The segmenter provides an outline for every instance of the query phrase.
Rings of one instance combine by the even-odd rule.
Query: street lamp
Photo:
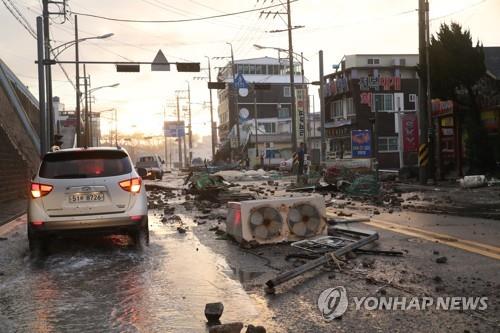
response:
[[[89,101],[91,97],[91,93],[104,88],[113,88],[117,87],[121,84],[120,83],[116,83],[114,84],[101,86],[88,90],[88,92],[86,88],[85,101],[85,129],[84,142],[85,142],[87,146],[92,146],[92,116],[91,103],[87,101]]]
[[[78,39],[78,41],[73,40],[66,42],[51,49],[52,52],[59,50],[56,54],[53,55],[55,59],[57,57],[67,49],[74,45],[78,42],[78,43],[89,40],[100,39],[105,39],[113,36],[115,34],[113,33],[108,33],[106,34],[98,36],[90,37],[89,37]]]

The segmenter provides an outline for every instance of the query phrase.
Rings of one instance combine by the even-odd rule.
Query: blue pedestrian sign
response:
[[[248,87],[249,87],[242,74],[240,73],[238,73],[234,80],[234,85],[236,89],[248,89]]]

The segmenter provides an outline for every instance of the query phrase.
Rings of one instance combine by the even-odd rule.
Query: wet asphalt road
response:
[[[0,263],[5,276],[0,276],[0,332],[203,332],[207,331],[204,309],[206,303],[222,301],[225,305],[222,321],[253,321],[257,316],[256,303],[245,293],[237,277],[222,256],[216,254],[199,242],[193,233],[180,234],[173,228],[160,222],[158,217],[150,214],[151,245],[141,252],[134,248],[126,236],[114,236],[103,238],[58,240],[50,247],[48,256],[35,260],[29,258],[24,227],[8,239],[14,245],[12,258],[3,252]],[[188,226],[191,220],[188,216],[180,214]]]

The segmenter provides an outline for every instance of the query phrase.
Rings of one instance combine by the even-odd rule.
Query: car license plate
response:
[[[91,193],[79,193],[71,194],[69,197],[69,202],[71,203],[86,202],[95,202],[104,201],[104,194],[101,192],[93,192]]]

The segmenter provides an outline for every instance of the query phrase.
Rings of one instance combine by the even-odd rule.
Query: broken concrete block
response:
[[[266,329],[262,326],[256,326],[249,324],[247,328],[246,333],[266,333]]]
[[[216,325],[211,327],[210,326],[209,333],[240,333],[243,327],[243,323],[241,322],[233,322],[235,323],[229,323],[220,325]]]
[[[443,264],[447,263],[447,257],[443,256],[444,257],[440,257],[436,259],[436,263]]]
[[[219,302],[215,303],[207,303],[205,307],[205,315],[209,323],[216,322],[218,321],[222,314],[224,309],[223,303]]]

